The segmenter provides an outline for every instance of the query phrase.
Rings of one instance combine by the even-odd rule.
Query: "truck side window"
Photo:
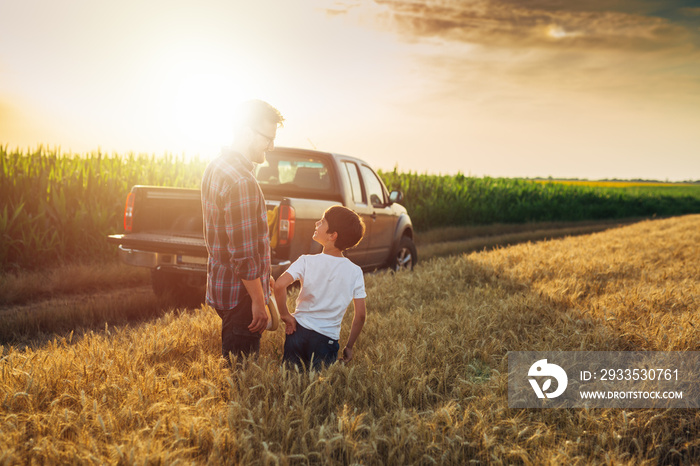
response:
[[[363,165],[361,169],[367,193],[371,203],[374,207],[383,207],[387,205],[387,201],[384,188],[381,182],[375,173],[367,166]]]
[[[365,204],[366,202],[363,196],[360,180],[360,174],[359,176],[357,165],[351,162],[344,162],[344,172],[348,178],[350,187],[351,187],[353,200],[355,204]]]

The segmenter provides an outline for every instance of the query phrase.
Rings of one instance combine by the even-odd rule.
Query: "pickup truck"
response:
[[[322,247],[312,240],[315,223],[331,205],[345,205],[362,216],[366,226],[365,236],[358,246],[345,252],[347,257],[366,271],[384,268],[396,270],[412,269],[417,261],[413,227],[406,209],[399,204],[403,197],[400,191],[388,192],[381,179],[367,163],[360,159],[332,153],[292,148],[277,148],[267,153],[266,162],[255,167],[255,174],[265,197],[271,240],[272,275],[276,278],[300,255],[319,253]],[[153,290],[158,295],[168,294],[183,298],[195,296],[202,298],[206,277],[207,252],[203,230],[200,190],[136,185],[128,195],[124,215],[124,234],[108,235],[108,241],[119,246],[119,254],[124,263],[151,269]]]

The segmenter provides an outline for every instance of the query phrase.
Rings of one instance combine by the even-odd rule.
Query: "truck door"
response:
[[[371,233],[367,251],[367,260],[373,265],[379,266],[384,264],[387,260],[389,256],[393,242],[393,238],[398,218],[390,207],[389,197],[385,187],[381,180],[369,166],[363,164],[360,168],[368,202],[368,206],[370,211],[369,220],[365,220],[366,224],[372,224]]]
[[[346,185],[350,187],[350,205],[347,206],[351,208],[364,220],[366,228],[364,237],[356,247],[345,252],[346,256],[356,264],[362,267],[370,265],[367,256],[368,245],[372,234],[372,221],[371,217],[373,212],[372,208],[368,205],[366,196],[362,187],[361,177],[359,168],[356,163],[349,161],[343,161],[340,167],[340,176],[345,178]]]

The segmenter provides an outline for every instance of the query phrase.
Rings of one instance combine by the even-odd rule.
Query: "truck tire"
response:
[[[205,299],[204,290],[199,287],[195,287],[188,283],[187,276],[184,274],[168,270],[156,269],[151,271],[152,287],[155,294],[158,298],[168,300],[180,305],[189,306],[197,306],[203,303]]]
[[[404,270],[413,270],[413,268],[417,262],[417,249],[412,239],[408,236],[402,236],[396,251],[390,259],[389,266],[392,270],[396,272]]]

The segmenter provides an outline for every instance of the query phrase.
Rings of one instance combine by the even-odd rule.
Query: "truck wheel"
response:
[[[407,236],[402,236],[397,250],[390,261],[390,268],[396,272],[404,270],[413,270],[413,268],[417,262],[417,252],[416,247],[412,239]]]
[[[174,303],[187,306],[198,306],[204,302],[204,297],[203,290],[188,283],[186,275],[179,273],[166,270],[151,270],[152,286],[154,292],[158,298],[175,301]]]

